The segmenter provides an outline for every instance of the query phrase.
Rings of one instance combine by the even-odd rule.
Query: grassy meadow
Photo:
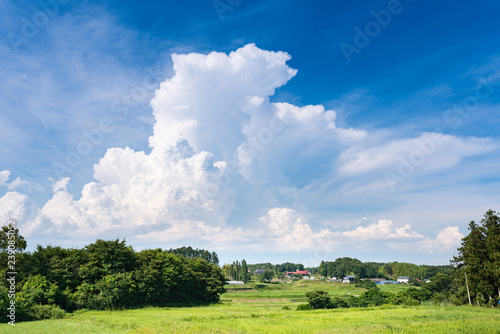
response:
[[[342,332],[373,333],[500,333],[500,310],[474,307],[440,306],[433,305],[412,307],[396,306],[385,306],[368,308],[302,311],[295,311],[296,306],[306,302],[305,293],[314,289],[327,291],[332,295],[358,295],[366,290],[348,284],[306,281],[301,281],[293,284],[257,284],[253,286],[228,286],[228,292],[223,295],[221,303],[209,306],[177,308],[148,308],[120,311],[97,311],[79,312],[69,315],[64,319],[33,322],[17,323],[15,328],[6,324],[0,324],[0,333],[166,333],[338,333]],[[403,285],[380,286],[382,290],[395,292],[408,287]]]

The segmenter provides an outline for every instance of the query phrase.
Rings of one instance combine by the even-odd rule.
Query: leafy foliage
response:
[[[171,253],[176,255],[180,255],[187,258],[199,258],[203,259],[208,262],[217,265],[219,264],[219,260],[217,254],[214,252],[210,252],[206,250],[200,249],[193,249],[193,248],[189,246],[190,247],[183,247],[175,249],[170,249],[166,252]]]
[[[306,297],[308,298],[308,302],[312,309],[327,309],[332,308],[332,302],[328,294],[328,292],[322,291],[314,291],[306,293]]]
[[[324,276],[337,277],[343,277],[349,275],[354,275],[359,278],[367,278],[384,277],[379,271],[379,267],[375,264],[371,263],[364,263],[357,259],[346,257],[342,258],[338,258],[333,262],[328,262],[322,261],[317,271],[320,275]]]
[[[260,276],[259,278],[261,283],[266,282],[267,282],[271,281],[274,275],[274,272],[272,270],[266,269]]]
[[[176,255],[172,252],[159,249],[136,252],[122,240],[103,241],[99,240],[81,249],[67,249],[51,246],[43,247],[38,245],[33,253],[16,253],[16,267],[20,273],[16,278],[16,320],[20,321],[62,317],[65,313],[81,309],[93,309],[97,310],[120,309],[143,305],[188,304],[217,302],[224,291],[225,278],[220,268],[213,263],[195,256]],[[5,285],[0,285],[0,305],[7,306],[10,300],[7,296],[9,292]],[[0,253],[0,260],[4,269],[7,263],[7,253]],[[192,254],[210,254],[210,259],[217,259],[216,255],[207,251],[198,250]],[[3,316],[1,321],[6,322],[8,318]],[[4,315],[6,306],[0,313]]]
[[[456,269],[454,283],[457,287],[458,302],[464,303],[468,300],[467,287],[469,291],[471,302],[479,304],[496,305],[500,297],[500,218],[495,211],[489,210],[485,214],[479,225],[472,220],[469,225],[469,234],[462,239],[462,243],[460,248],[458,248],[459,255],[453,258],[452,262]]]
[[[19,235],[19,229],[15,228],[11,226],[2,226],[2,229],[0,231],[0,251],[5,252],[9,249],[9,245],[14,247],[11,248],[17,252],[23,251],[26,249],[27,245],[26,241],[23,236]]]
[[[309,305],[311,304],[300,304],[297,308],[296,310],[301,311],[307,310],[311,310],[313,308]]]
[[[357,287],[364,288],[368,290],[370,289],[377,288],[376,284],[373,282],[369,280],[361,280],[354,285]]]

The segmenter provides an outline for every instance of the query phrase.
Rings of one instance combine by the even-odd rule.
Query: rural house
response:
[[[301,271],[297,270],[294,272],[287,272],[286,275],[288,277],[290,277],[295,274],[302,275],[302,276],[306,275],[310,275],[310,272],[306,271]]]
[[[348,275],[344,277],[342,282],[345,283],[349,283],[353,281],[354,281],[355,276],[353,275]]]
[[[409,283],[409,279],[411,279],[407,276],[399,276],[401,277],[397,277],[397,281],[401,283],[407,284]]]

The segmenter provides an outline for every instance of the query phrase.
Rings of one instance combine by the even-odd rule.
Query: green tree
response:
[[[448,291],[450,289],[451,285],[451,280],[450,276],[447,275],[442,273],[439,273],[432,277],[430,283],[426,283],[422,285],[422,289],[424,289],[430,291],[434,293],[444,293]]]
[[[241,263],[241,280],[245,283],[247,283],[249,279],[248,271],[248,267],[246,261],[243,259]]]
[[[51,281],[57,283],[59,287],[63,290],[68,287],[74,289],[83,282],[78,274],[79,273],[80,266],[87,261],[86,253],[80,249],[65,249],[58,246],[49,246],[43,247],[38,245],[28,260],[30,268],[29,269],[32,275],[41,275],[46,277]]]
[[[479,225],[472,220],[469,225],[469,234],[462,239],[461,247],[458,248],[458,256],[455,256],[451,262],[456,268],[454,283],[462,287],[458,291],[462,300],[466,300],[470,297],[465,295],[465,290],[476,305],[485,304],[496,305],[496,301],[500,298],[500,271],[499,267],[500,243],[500,218],[495,211],[489,210],[485,214]]]
[[[56,296],[58,289],[57,284],[51,282],[45,277],[40,275],[30,276],[30,277],[23,285],[19,294],[19,301],[25,305],[30,306],[38,304],[54,304],[56,301]]]
[[[492,294],[496,294],[496,299],[500,299],[500,218],[495,211],[489,210],[484,216],[482,223],[485,229],[485,242],[488,258],[488,260],[484,267],[486,279],[489,281],[488,289]]]
[[[25,250],[27,246],[27,243],[23,236],[19,235],[19,229],[13,227],[8,225],[2,227],[0,231],[0,251],[5,252],[9,249],[9,245],[13,246],[13,251],[17,252],[21,252]]]
[[[274,276],[274,272],[272,270],[268,269],[266,269],[262,274],[260,278],[261,278],[261,282],[267,282],[271,281]]]
[[[117,239],[112,241],[107,241],[99,239],[96,242],[85,247],[84,250],[86,257],[86,262],[80,266],[79,275],[84,281],[93,283],[99,280],[103,277],[111,274],[128,272],[134,270],[136,266],[137,257],[132,247],[126,245],[125,239],[121,241]]]
[[[225,292],[223,286],[225,283],[225,279],[224,275],[219,267],[202,259],[191,259],[188,264],[196,278],[195,284],[192,287],[193,298],[197,301],[211,303],[220,301],[220,295]]]

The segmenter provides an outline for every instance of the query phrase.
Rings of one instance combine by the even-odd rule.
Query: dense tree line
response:
[[[434,276],[438,273],[443,273],[448,275],[452,275],[454,271],[453,266],[449,265],[440,265],[436,266],[426,265],[418,265],[410,263],[398,262],[392,262],[384,264],[381,268],[381,271],[386,277],[395,279],[399,276],[408,276],[413,278],[417,278],[421,280],[425,279],[429,279]]]
[[[334,261],[322,261],[319,267],[313,269],[313,273],[327,277],[344,277],[347,275],[354,275],[358,278],[383,278],[394,279],[399,276],[407,276],[415,278],[424,279],[430,278],[434,276],[438,273],[442,273],[450,275],[454,272],[453,266],[449,265],[436,266],[426,265],[419,265],[408,263],[394,262],[384,263],[366,262],[364,263],[354,258],[345,257],[338,258]]]
[[[273,272],[276,265],[274,265],[270,263],[257,263],[255,264],[248,264],[248,269],[253,273],[256,269],[273,270]]]
[[[354,258],[345,257],[338,258],[334,261],[322,261],[318,267],[309,268],[305,268],[303,264],[286,262],[281,264],[262,263],[252,264],[247,264],[244,259],[240,262],[235,260],[232,264],[227,264],[222,267],[224,273],[228,280],[240,280],[248,283],[255,269],[262,269],[266,270],[267,274],[272,273],[274,277],[283,278],[286,272],[293,272],[299,270],[309,270],[312,274],[327,277],[344,277],[348,275],[355,275],[357,279],[364,278],[379,278],[394,279],[399,276],[407,276],[421,280],[431,278],[440,273],[448,275],[452,275],[454,271],[454,267],[450,265],[430,266],[432,265],[418,265],[409,263],[395,262],[386,263],[368,262],[363,262]],[[413,282],[418,285],[419,284],[415,279]]]
[[[218,256],[215,252],[210,252],[206,250],[200,249],[193,249],[193,248],[189,246],[190,247],[183,247],[174,249],[170,249],[166,252],[170,253],[183,256],[187,258],[200,258],[206,260],[207,262],[212,263],[216,265],[219,265],[219,261]]]
[[[495,211],[490,210],[485,213],[484,217],[478,225],[475,221],[471,221],[469,225],[469,234],[463,238],[461,246],[458,250],[459,254],[451,261],[454,265],[456,269],[454,282],[457,286],[456,296],[464,303],[473,303],[479,305],[497,305],[500,298],[500,218]]]
[[[277,277],[282,278],[286,272],[300,270],[304,270],[304,265],[287,262],[282,264],[261,263],[253,264],[247,264],[244,258],[241,262],[235,261],[231,264],[225,264],[222,269],[226,277],[230,280],[238,280],[248,282],[251,278],[253,274],[256,269],[265,269],[265,275],[260,275],[257,279],[261,281],[270,281],[273,277]]]
[[[15,254],[16,282],[16,321],[39,319],[62,316],[66,312],[82,309],[116,309],[147,305],[162,305],[176,303],[206,303],[217,302],[224,291],[225,278],[220,268],[212,262],[217,261],[217,254],[202,250],[193,250],[189,247],[178,250],[170,250],[152,249],[135,252],[131,246],[127,246],[125,240],[116,240],[110,241],[98,240],[82,249],[67,249],[55,246],[38,247],[31,253],[19,252]],[[10,301],[6,279],[8,253],[5,248],[0,253],[1,270],[0,275],[3,279],[0,283],[0,317],[4,323],[7,319],[5,312]],[[211,262],[206,259],[209,253]]]
[[[276,275],[278,275],[282,273],[290,272],[300,270],[298,271],[302,271],[305,270],[304,265],[295,263],[285,262],[286,263],[275,265],[273,268],[274,271]]]
[[[244,281],[242,282],[247,283],[250,279],[252,274],[248,272],[249,270],[245,260],[243,259],[240,264],[240,262],[239,261],[235,261],[231,264],[226,264],[222,267],[222,271],[226,278],[229,280]]]
[[[384,277],[384,275],[379,271],[379,267],[377,265],[370,263],[364,263],[357,259],[353,259],[348,257],[342,257],[344,258],[339,258],[332,262],[328,261],[327,262],[323,261],[321,263],[317,270],[317,272],[319,275],[331,277],[343,277],[349,275],[354,275],[359,278],[371,278]]]

